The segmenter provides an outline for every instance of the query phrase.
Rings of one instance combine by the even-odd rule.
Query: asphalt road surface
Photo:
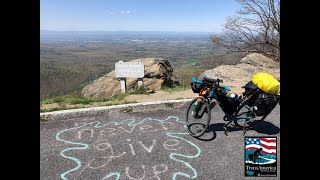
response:
[[[226,136],[223,131],[223,111],[217,106],[212,111],[212,118],[210,128],[210,132],[198,139],[189,135],[185,126],[185,115],[187,106],[138,112],[125,112],[111,113],[96,117],[81,119],[71,119],[43,122],[40,126],[40,179],[46,180],[57,179],[140,179],[194,179],[205,180],[250,179],[254,177],[245,177],[244,152],[244,138],[248,136],[260,136],[277,137],[277,177],[259,177],[259,179],[280,179],[280,109],[279,104],[266,119],[253,130],[248,131],[244,136],[242,129],[235,129]]]

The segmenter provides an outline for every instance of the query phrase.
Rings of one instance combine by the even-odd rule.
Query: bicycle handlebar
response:
[[[218,86],[220,82],[223,83],[223,80],[218,78],[217,77]]]
[[[223,81],[224,80],[217,78],[217,83],[215,85],[216,87],[220,87],[220,83],[223,83]]]

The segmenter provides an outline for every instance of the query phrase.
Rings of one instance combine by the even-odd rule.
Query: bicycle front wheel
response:
[[[236,111],[234,117],[235,115],[236,120],[234,121],[236,126],[239,127],[244,128],[250,128],[255,126],[262,122],[266,117],[267,116],[256,116],[254,112],[252,111],[252,107],[249,106],[245,103],[240,106],[239,107]]]
[[[196,102],[198,98],[193,99],[189,105],[186,115],[186,119],[187,127],[189,134],[194,137],[199,137],[203,135],[207,130],[211,119],[211,114],[209,104],[208,102],[204,102],[204,98],[202,97],[200,97],[204,103],[201,103],[201,106],[198,112],[194,112],[193,109]]]

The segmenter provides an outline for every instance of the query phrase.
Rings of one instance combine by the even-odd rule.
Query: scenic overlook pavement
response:
[[[201,180],[244,179],[252,179],[252,177],[244,177],[244,137],[249,136],[277,136],[277,177],[259,177],[259,179],[280,179],[280,105],[276,107],[266,119],[253,130],[248,131],[244,136],[242,130],[235,130],[225,135],[222,128],[224,124],[222,110],[217,105],[212,111],[210,132],[197,139],[189,135],[185,126],[185,115],[187,108],[187,104],[177,106],[139,111],[111,111],[107,113],[85,117],[57,119],[46,121],[40,123],[40,179],[148,179],[197,179]]]

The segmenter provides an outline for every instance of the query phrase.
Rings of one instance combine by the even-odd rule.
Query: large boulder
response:
[[[173,70],[168,60],[160,58],[142,58],[140,59],[136,59],[129,62],[135,62],[142,61],[145,66],[145,75],[143,79],[144,84],[144,88],[156,91],[161,89],[162,86],[167,86],[172,87],[183,84],[179,77],[173,74]],[[115,71],[111,71],[111,72],[99,78],[92,83],[83,88],[82,95],[86,97],[90,97],[109,98],[120,92],[120,83],[119,79],[115,77]],[[127,78],[126,83],[127,90],[132,89],[136,89],[138,85],[137,84],[138,78]]]
[[[225,65],[219,66],[213,69],[204,71],[199,77],[200,78],[206,77],[211,78],[218,78],[223,79],[225,83],[229,82],[230,83],[245,83],[251,80],[252,80],[253,75],[259,72],[264,72],[268,73],[272,75],[277,79],[280,80],[280,64],[269,58],[261,54],[256,53],[252,53],[243,58],[237,65]]]

